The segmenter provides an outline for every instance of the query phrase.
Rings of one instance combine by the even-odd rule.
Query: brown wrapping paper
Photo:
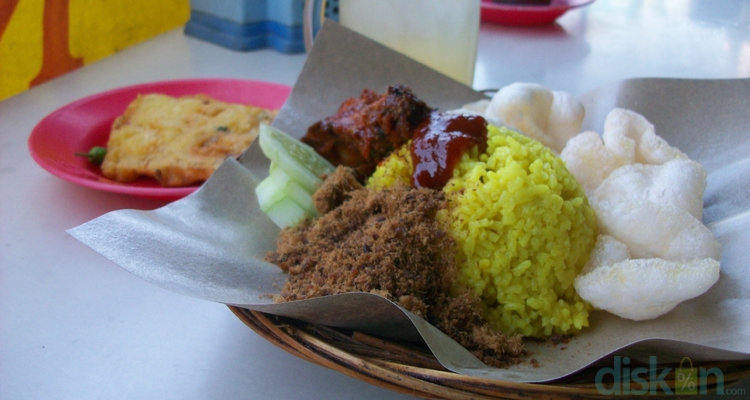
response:
[[[426,344],[444,366],[458,373],[513,381],[544,382],[563,377],[615,354],[626,355],[637,361],[648,361],[649,356],[657,356],[660,363],[675,362],[686,356],[694,361],[750,359],[750,276],[744,272],[750,261],[750,252],[746,250],[750,228],[750,159],[750,109],[746,94],[750,92],[750,80],[700,80],[638,79],[616,83],[579,96],[588,111],[583,128],[601,132],[604,117],[615,105],[639,112],[656,125],[657,133],[706,167],[708,174],[704,220],[723,246],[721,280],[704,295],[683,303],[666,315],[651,321],[634,322],[600,311],[592,312],[590,326],[563,346],[529,342],[530,356],[540,363],[535,368],[528,361],[503,370],[487,367],[445,335],[421,319],[376,295],[355,293],[274,305],[268,294],[276,293],[286,277],[277,267],[262,260],[264,253],[274,248],[278,228],[259,210],[253,187],[267,174],[268,162],[255,142],[238,161],[229,160],[194,194],[154,211],[123,210],[112,212],[68,231],[71,235],[130,272],[165,289],[193,297],[262,311],[335,327],[345,327],[378,336]],[[367,88],[382,92],[391,84],[405,84],[430,105],[446,111],[485,97],[480,93],[334,23],[325,22],[291,95],[273,125],[299,138],[310,124],[335,112],[341,102]]]

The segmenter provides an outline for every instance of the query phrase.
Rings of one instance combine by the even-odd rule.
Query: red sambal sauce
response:
[[[477,145],[480,153],[486,152],[487,142],[487,121],[480,116],[432,112],[417,128],[414,132],[410,149],[414,170],[411,181],[413,187],[418,188],[424,187],[439,190],[453,177],[453,171],[464,153]]]

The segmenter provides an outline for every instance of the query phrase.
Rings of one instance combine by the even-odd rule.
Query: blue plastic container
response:
[[[191,0],[191,17],[185,27],[185,34],[194,37],[211,42],[224,47],[239,51],[250,51],[268,47],[283,53],[300,53],[305,51],[302,26],[304,0]]]

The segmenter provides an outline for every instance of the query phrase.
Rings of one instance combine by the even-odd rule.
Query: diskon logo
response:
[[[607,395],[644,395],[667,394],[686,395],[707,394],[709,377],[713,375],[716,385],[715,392],[722,395],[731,393],[725,393],[724,384],[724,374],[720,368],[695,368],[688,357],[684,357],[679,367],[675,368],[675,391],[667,384],[666,378],[672,371],[671,366],[659,370],[656,356],[650,356],[648,369],[644,366],[633,368],[629,367],[630,363],[629,357],[614,356],[614,367],[600,368],[595,377],[595,387],[599,393]],[[609,382],[609,376],[613,381],[613,385],[605,387],[604,381]],[[730,394],[744,394],[744,389],[739,389],[743,392]]]

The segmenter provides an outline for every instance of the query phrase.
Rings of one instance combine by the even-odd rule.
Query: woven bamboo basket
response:
[[[293,355],[318,365],[326,367],[371,384],[398,392],[424,398],[437,399],[485,399],[496,398],[519,399],[537,398],[560,399],[587,398],[613,398],[612,395],[602,394],[594,385],[594,378],[601,365],[584,370],[558,381],[542,384],[521,383],[460,375],[446,370],[427,349],[372,337],[361,333],[334,329],[236,307],[229,306],[232,312],[244,323],[268,341]],[[750,361],[725,361],[700,364],[706,368],[719,367],[724,375],[723,384],[725,388],[742,379],[750,377]],[[677,365],[664,364],[658,367],[672,369],[664,381],[674,393],[677,388],[675,372]],[[706,389],[710,393],[718,388],[716,380],[708,379]],[[668,395],[661,389],[657,394]]]

